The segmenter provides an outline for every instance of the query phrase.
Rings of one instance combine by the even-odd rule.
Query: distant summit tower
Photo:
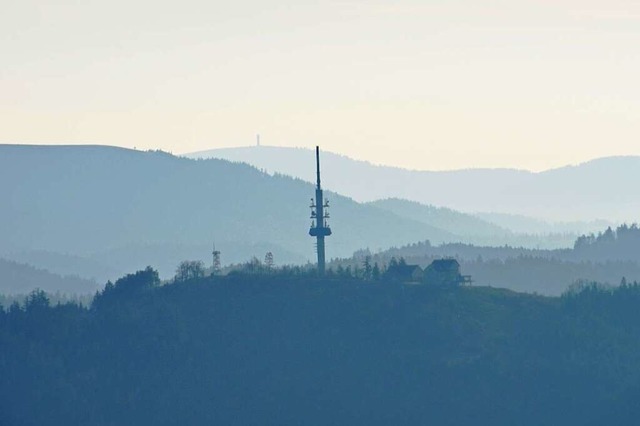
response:
[[[316,238],[316,245],[318,264],[318,271],[321,276],[325,271],[325,244],[324,239],[332,233],[327,221],[329,217],[328,209],[329,205],[328,200],[323,202],[323,192],[321,188],[320,174],[319,147],[316,146],[317,183],[315,194],[315,203],[313,197],[311,200],[311,227],[308,234]]]

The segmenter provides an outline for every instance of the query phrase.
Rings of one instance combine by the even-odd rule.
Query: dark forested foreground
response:
[[[0,315],[0,409],[3,425],[163,425],[186,424],[259,425],[420,424],[455,425],[536,425],[635,424],[640,393],[640,286],[626,285],[611,291],[592,286],[556,299],[487,288],[456,287],[444,288],[339,279],[323,280],[308,277],[236,274],[223,278],[208,278],[161,286],[155,271],[148,269],[107,286],[88,310],[70,304],[51,307],[43,293],[33,293],[21,308],[15,305]]]

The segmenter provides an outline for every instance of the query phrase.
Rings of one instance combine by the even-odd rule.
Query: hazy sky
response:
[[[537,170],[607,155],[640,154],[640,2],[619,0],[399,1],[171,1],[71,1],[1,0],[0,15],[0,143],[94,143],[158,149],[181,153],[211,148],[254,144],[256,133],[260,133],[264,144],[287,146],[315,146],[378,163],[422,169],[510,166]]]

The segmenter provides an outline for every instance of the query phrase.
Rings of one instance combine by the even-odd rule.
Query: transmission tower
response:
[[[221,269],[220,254],[222,253],[218,250],[216,250],[215,243],[213,244],[212,257],[213,255],[212,272],[213,275],[217,275],[220,273]]]
[[[318,263],[318,271],[321,276],[325,271],[325,237],[332,234],[331,230],[328,224],[329,212],[328,213],[329,204],[328,200],[323,202],[323,192],[321,188],[319,151],[319,147],[316,145],[317,184],[315,193],[316,197],[311,199],[311,214],[310,218],[312,219],[309,235],[316,237],[316,247]]]

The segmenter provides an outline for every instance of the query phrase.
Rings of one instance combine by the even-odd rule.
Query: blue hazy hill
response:
[[[102,272],[106,269],[119,273],[151,264],[159,268],[163,276],[171,275],[178,262],[186,258],[203,260],[209,264],[211,244],[214,240],[223,254],[223,262],[237,262],[272,251],[277,263],[304,262],[314,258],[313,241],[307,234],[310,222],[308,205],[314,191],[311,184],[289,177],[269,175],[249,166],[217,159],[197,160],[177,157],[163,152],[145,152],[105,146],[36,146],[0,145],[0,192],[7,201],[0,210],[0,254],[20,253],[20,261],[29,261],[30,252],[61,254],[100,263]],[[421,239],[435,241],[459,241],[460,237],[427,224],[402,218],[390,212],[355,202],[349,198],[328,193],[335,214],[330,223],[335,233],[328,241],[328,257],[345,256],[362,247],[381,248]],[[313,174],[315,165],[313,153],[306,160],[306,165]]]
[[[534,172],[512,169],[469,169],[446,171],[409,170],[395,167],[380,166],[325,151],[323,155],[325,169],[328,173],[325,180],[327,188],[363,202],[389,198],[400,198],[470,212],[494,212],[530,216],[555,221],[591,221],[597,219],[605,219],[617,222],[638,220],[635,212],[640,206],[640,198],[635,195],[635,183],[640,177],[640,157],[633,156],[600,158],[574,166],[567,166],[540,172]],[[192,158],[220,158],[248,163],[265,170],[282,173],[310,181],[314,177],[301,164],[300,160],[311,154],[309,149],[263,146],[215,149],[188,154]]]
[[[0,294],[26,294],[36,289],[54,293],[58,292],[69,294],[92,294],[102,287],[94,281],[84,279],[77,276],[63,276],[49,272],[49,271],[13,261],[0,258]]]
[[[367,203],[373,206],[390,211],[401,217],[429,224],[438,228],[463,236],[465,242],[477,245],[488,246],[501,246],[508,245],[516,247],[547,249],[571,248],[578,236],[601,230],[613,224],[606,221],[578,222],[580,221],[554,223],[523,216],[496,213],[474,214],[469,214],[444,207],[438,207],[402,199],[391,198]]]

